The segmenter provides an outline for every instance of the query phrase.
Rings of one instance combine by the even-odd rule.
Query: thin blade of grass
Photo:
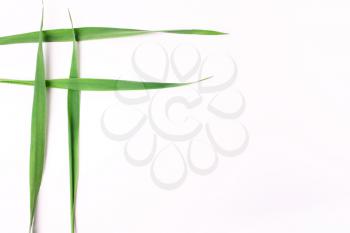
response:
[[[195,29],[178,29],[174,30],[166,30],[158,31],[164,33],[182,34],[202,35],[226,35],[227,33],[216,31],[211,30]]]
[[[69,158],[70,180],[70,190],[71,224],[71,233],[75,233],[76,223],[75,219],[76,199],[77,187],[78,183],[79,165],[79,139],[80,117],[80,90],[68,90],[67,102],[68,110],[68,123],[69,145]],[[70,75],[69,79],[75,79],[79,78],[78,48],[72,19],[70,12],[68,11],[72,28],[71,31],[71,35],[73,42],[73,49],[71,63]]]
[[[44,10],[42,10],[42,16],[39,36],[38,42],[39,42],[37,54],[36,71],[34,85],[34,94],[32,112],[31,135],[30,158],[30,223],[29,232],[35,232],[34,225],[38,196],[40,189],[42,178],[44,166],[46,145],[46,128],[47,124],[46,93],[45,70],[44,62],[43,47],[42,43],[43,39],[42,31],[43,25]]]
[[[46,88],[53,88],[66,89],[80,91],[127,91],[138,90],[155,89],[159,89],[177,87],[188,85],[204,81],[210,78],[205,78],[195,82],[181,83],[170,83],[148,82],[141,82],[124,80],[102,79],[83,78],[75,79],[54,79],[46,80]],[[34,85],[34,81],[30,80],[1,79],[0,78],[0,83],[23,85],[31,86]]]
[[[74,28],[76,41],[94,40],[103,39],[124,37],[140,35],[154,33],[166,33],[181,34],[204,35],[222,35],[227,34],[222,32],[210,30],[193,29],[171,30],[164,30],[154,31],[134,29],[117,28],[103,27],[83,27],[79,28]],[[35,32],[32,32],[1,37],[0,38],[0,45],[10,44],[27,43],[38,43],[39,30]],[[43,31],[43,42],[66,42],[73,41],[71,34],[72,29],[52,29]]]

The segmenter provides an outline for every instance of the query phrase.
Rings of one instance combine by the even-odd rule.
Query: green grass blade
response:
[[[80,91],[76,90],[68,90],[67,104],[68,108],[68,123],[69,145],[69,158],[70,180],[70,190],[71,224],[71,233],[74,233],[76,224],[75,220],[76,198],[78,180],[79,168],[79,138],[80,116]],[[69,11],[69,15],[72,26],[71,32],[71,36],[73,41],[73,49],[71,63],[70,75],[69,79],[76,79],[79,77],[78,48],[77,43],[75,37],[75,32],[73,26],[73,22]]]
[[[183,29],[181,30],[166,30],[158,31],[164,33],[182,34],[202,35],[225,35],[228,33],[225,33],[217,31],[210,30],[192,29]]]
[[[207,80],[211,77],[194,82],[184,83],[170,83],[148,82],[141,82],[124,80],[102,79],[81,78],[77,79],[58,79],[46,80],[46,84],[47,88],[53,88],[66,89],[80,91],[126,91],[135,90],[158,89],[169,88],[183,86],[188,85]],[[31,86],[34,85],[34,81],[28,80],[1,79],[0,79],[0,83],[14,84]]]
[[[34,226],[34,221],[36,210],[38,196],[41,184],[44,166],[46,145],[46,123],[47,125],[46,92],[45,71],[43,49],[42,43],[43,39],[42,33],[37,34],[39,38],[38,40],[39,42],[37,55],[36,70],[34,85],[34,93],[32,113],[31,134],[30,159],[30,223],[29,232],[35,231]],[[43,10],[40,29],[40,33],[42,31],[43,23],[43,16],[44,12]]]
[[[34,81],[30,80],[24,80],[8,79],[1,79],[0,82],[1,83],[14,84],[21,85],[34,86]],[[46,85],[48,84],[47,82]]]
[[[160,32],[178,34],[208,35],[223,35],[227,33],[209,30],[194,29],[174,30],[164,30],[154,31],[134,29],[117,28],[103,27],[82,27],[80,28],[74,28],[76,39],[77,41],[94,40],[111,38],[115,38],[140,35],[145,34]],[[10,44],[27,43],[38,43],[38,37],[40,32],[36,32],[32,32],[1,37],[0,38],[0,45]],[[66,42],[74,40],[71,35],[72,33],[72,29],[52,29],[43,31],[43,41],[48,42]]]

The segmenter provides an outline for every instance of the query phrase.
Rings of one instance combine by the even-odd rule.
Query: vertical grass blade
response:
[[[75,233],[76,224],[75,220],[76,198],[78,180],[79,166],[79,138],[80,116],[80,91],[76,90],[68,90],[67,107],[68,105],[68,123],[69,145],[69,159],[70,181],[70,194],[71,228],[71,233]],[[79,76],[78,49],[75,32],[71,15],[69,11],[68,11],[72,28],[72,33],[73,49],[71,63],[70,75],[69,79],[77,79]]]
[[[46,142],[47,113],[47,112],[45,71],[43,49],[43,37],[42,30],[43,26],[44,10],[42,10],[42,16],[39,37],[38,42],[39,40],[37,55],[36,67],[36,71],[34,85],[34,92],[32,112],[31,135],[30,158],[30,221],[29,232],[35,232],[34,225],[38,196],[41,184],[45,160]]]

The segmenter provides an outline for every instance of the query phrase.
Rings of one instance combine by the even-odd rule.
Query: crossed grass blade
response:
[[[30,158],[30,170],[29,174],[30,178],[30,221],[29,232],[35,232],[34,226],[35,216],[36,211],[37,207],[38,196],[40,189],[45,161],[47,118],[46,81],[45,83],[45,68],[43,50],[43,36],[42,32],[44,15],[44,10],[42,10],[42,16],[39,36],[38,43],[38,48],[37,55],[36,68],[35,81],[33,82],[34,88],[34,92],[32,112],[31,135]]]
[[[79,163],[79,139],[80,117],[80,90],[68,90],[67,102],[68,120],[69,151],[69,159],[70,181],[70,189],[71,227],[71,233],[75,233],[76,224],[75,217],[77,185],[78,185]],[[71,34],[73,42],[73,49],[71,63],[70,75],[69,79],[75,79],[79,78],[79,65],[78,48],[77,44],[76,37],[73,25],[73,21],[69,9],[68,11],[72,29],[71,30]]]
[[[83,78],[75,79],[56,79],[46,80],[46,88],[53,88],[73,90],[80,91],[128,91],[139,90],[160,89],[178,87],[192,84],[204,81],[212,77],[208,77],[195,82],[181,83],[171,83],[149,82],[141,82],[124,80],[102,79]],[[29,80],[3,79],[2,79],[0,79],[0,83],[33,86],[35,81]]]
[[[92,27],[74,28],[71,17],[70,18],[72,26],[70,29],[55,29],[43,31],[43,27],[44,11],[42,11],[42,17],[40,29],[39,31],[0,37],[0,45],[24,43],[38,43],[38,47],[35,80],[26,80],[0,79],[0,83],[4,83],[34,86],[34,93],[32,114],[31,135],[30,158],[30,221],[29,232],[35,232],[34,226],[38,197],[42,180],[45,158],[46,149],[47,107],[46,92],[48,88],[59,88],[68,90],[67,102],[68,118],[69,148],[70,192],[71,220],[71,232],[75,233],[75,213],[79,163],[79,134],[80,112],[80,91],[111,91],[138,90],[170,88],[188,85],[197,82],[185,83],[168,83],[146,82],[139,82],[123,80],[101,79],[89,79],[79,78],[79,69],[77,41],[92,40],[123,37],[154,33],[190,34],[195,35],[220,35],[227,34],[218,31],[195,29],[171,30],[165,30],[155,31],[132,29],[100,27]],[[68,42],[73,41],[73,49],[69,79],[61,79],[45,80],[45,68],[43,52],[43,42]],[[203,79],[196,82],[207,80]]]
[[[181,34],[204,35],[221,35],[228,34],[222,32],[210,30],[194,29],[168,30],[161,30],[155,31],[135,29],[120,28],[102,27],[81,27],[79,28],[74,28],[76,42],[77,41],[94,40],[103,39],[124,37],[140,35],[154,33],[164,33]],[[43,37],[43,42],[66,42],[73,41],[72,34],[72,29],[54,29],[42,31]],[[12,44],[25,43],[37,43],[40,31],[11,35],[9,36],[0,37],[0,45]]]

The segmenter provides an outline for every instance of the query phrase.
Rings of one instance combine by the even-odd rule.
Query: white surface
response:
[[[305,0],[231,1],[227,0],[127,1],[102,0],[98,1],[46,1],[45,28],[70,27],[65,7],[71,7],[75,26],[106,26],[148,29],[177,28],[210,28],[228,32],[231,36],[206,38],[192,36],[156,35],[81,43],[81,75],[87,77],[121,77],[132,80],[131,54],[140,43],[161,43],[169,52],[180,43],[194,45],[203,55],[217,52],[231,54],[237,62],[239,72],[235,85],[245,96],[248,105],[240,119],[249,130],[250,140],[247,150],[241,155],[234,158],[221,157],[217,169],[207,177],[189,173],[186,181],[180,188],[171,191],[160,189],[152,183],[148,166],[139,168],[130,165],[124,158],[122,144],[109,139],[101,132],[100,119],[104,110],[117,102],[114,93],[83,93],[82,98],[81,121],[81,168],[79,188],[77,220],[79,233],[101,232],[206,233],[319,232],[349,232],[350,188],[350,150],[348,141],[350,137],[350,78],[349,64],[350,60],[350,5],[348,1]],[[3,232],[20,233],[27,231],[29,216],[28,168],[32,88],[0,85],[1,112],[0,117],[0,224]],[[50,123],[46,166],[40,198],[39,219],[39,232],[57,233],[69,232],[69,196],[66,91],[55,90],[50,93]],[[0,9],[1,35],[38,30],[40,18],[40,1],[2,0]],[[11,78],[34,78],[36,44],[0,46],[0,76]],[[69,72],[71,45],[54,43],[45,47],[50,77],[66,77]]]

